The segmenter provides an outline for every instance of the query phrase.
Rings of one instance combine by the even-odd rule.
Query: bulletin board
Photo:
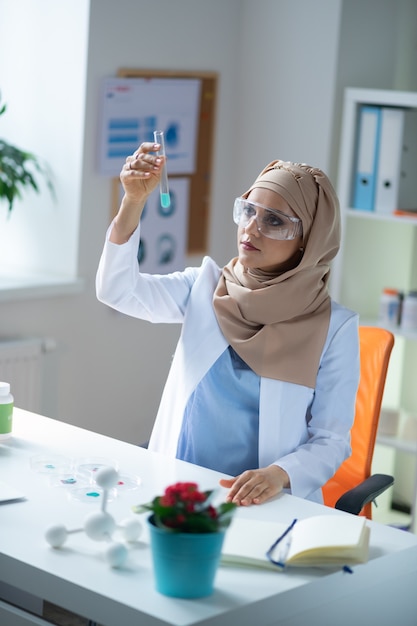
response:
[[[212,173],[217,87],[217,74],[212,72],[176,71],[161,71],[133,69],[120,69],[117,73],[117,77],[124,78],[135,78],[181,80],[187,79],[200,81],[200,92],[197,119],[195,155],[195,167],[193,171],[185,175],[171,172],[168,164],[168,178],[187,178],[189,183],[188,187],[189,201],[187,247],[187,254],[207,254],[210,211]],[[120,183],[119,178],[114,178],[112,185],[112,216],[116,215],[120,202]]]

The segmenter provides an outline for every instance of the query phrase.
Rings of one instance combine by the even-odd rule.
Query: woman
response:
[[[164,159],[155,155],[159,145],[145,142],[126,162],[120,176],[125,192],[118,214],[110,227],[97,274],[97,299],[124,313],[152,322],[182,323],[182,329],[149,444],[150,449],[228,474],[219,484],[229,489],[227,499],[242,505],[259,504],[284,491],[322,503],[321,487],[350,453],[350,437],[359,373],[358,316],[330,299],[328,292],[329,264],[339,250],[340,226],[338,199],[328,179],[321,170],[302,164],[274,161],[264,169],[247,192],[235,201],[233,216],[237,226],[238,256],[221,269],[207,256],[201,266],[163,276],[140,274],[137,261],[140,217],[148,195],[157,187]]]

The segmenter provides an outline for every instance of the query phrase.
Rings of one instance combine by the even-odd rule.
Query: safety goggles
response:
[[[277,240],[291,240],[302,234],[302,222],[299,218],[287,215],[278,210],[268,208],[258,203],[249,201],[241,197],[235,199],[233,213],[233,219],[236,224],[245,227],[254,219],[256,222],[257,228],[260,233],[269,238]]]

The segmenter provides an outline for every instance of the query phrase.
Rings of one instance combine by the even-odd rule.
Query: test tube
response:
[[[170,198],[168,180],[166,165],[165,163],[163,169],[161,173],[160,186],[160,200],[162,208],[170,208]],[[154,142],[160,144],[160,148],[157,154],[165,157],[165,148],[164,135],[163,131],[156,130],[158,131],[154,131]]]

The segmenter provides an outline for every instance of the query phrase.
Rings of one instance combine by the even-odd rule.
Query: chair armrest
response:
[[[389,488],[394,483],[394,479],[392,476],[383,474],[375,474],[341,496],[335,504],[335,508],[353,514],[358,515],[364,506],[368,503],[375,500],[375,498]]]

